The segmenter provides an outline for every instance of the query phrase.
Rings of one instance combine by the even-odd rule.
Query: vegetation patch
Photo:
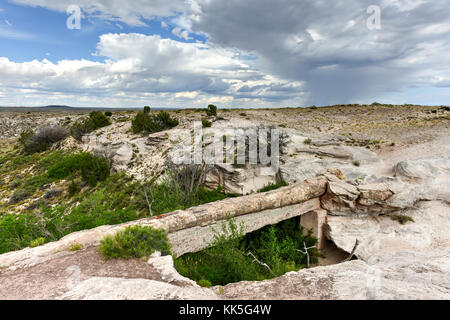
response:
[[[221,232],[215,231],[214,240],[210,243],[210,247],[200,252],[187,254],[175,259],[175,267],[179,273],[196,281],[200,284],[222,285],[242,281],[259,281],[280,276],[287,272],[294,271],[307,267],[308,257],[304,252],[304,247],[314,247],[318,240],[311,236],[311,232],[305,235],[297,217],[275,225],[267,226],[257,231],[244,235],[243,226],[238,226],[233,219],[223,224]],[[319,252],[315,247],[308,250],[310,264],[318,263]]]
[[[205,111],[208,117],[218,116],[217,115],[217,106],[213,105],[208,105],[207,109]]]
[[[161,111],[156,114],[150,114],[150,110],[146,110],[142,112],[138,112],[134,119],[132,121],[132,132],[137,134],[142,132],[147,133],[153,133],[158,132],[175,127],[179,124],[178,120],[171,117],[169,113],[165,111]]]
[[[95,157],[89,153],[80,153],[78,154],[70,155],[64,158],[59,162],[50,168],[47,175],[50,179],[57,180],[64,179],[76,173],[80,173],[84,181],[92,187],[96,185],[99,181],[103,181],[110,175],[110,169],[106,160],[102,158]]]
[[[412,217],[405,215],[390,215],[390,217],[393,221],[397,221],[398,222],[402,225],[404,225],[408,223],[409,222],[415,222],[415,221]]]
[[[111,122],[108,116],[103,113],[98,111],[94,111],[89,114],[89,117],[75,122],[71,129],[71,135],[77,140],[81,141],[83,136],[92,132],[100,128],[105,127],[111,125]]]
[[[187,189],[181,186],[181,182],[174,175],[170,175],[159,184],[146,185],[132,179],[123,173],[118,173],[108,177],[103,181],[99,181],[95,187],[86,186],[83,190],[76,177],[72,181],[67,187],[70,198],[66,198],[62,204],[50,207],[43,203],[39,203],[32,208],[36,211],[25,211],[18,215],[14,213],[0,213],[0,254],[25,248],[34,240],[38,238],[44,238],[46,242],[55,241],[73,232],[95,228],[104,225],[114,225],[135,220],[152,215],[158,215],[169,212],[223,199],[227,197],[220,188],[216,190],[209,190],[202,187],[195,188],[192,193]],[[43,184],[49,183],[50,179],[44,173],[30,178],[27,184],[31,190]],[[69,177],[73,176],[70,171],[62,170],[67,166],[60,167],[57,163],[55,176],[59,178],[65,176],[69,171]],[[70,195],[70,191],[72,183],[76,185],[74,189],[79,191]],[[25,194],[26,197],[31,196],[32,192]],[[56,173],[65,173],[59,176]]]
[[[20,135],[19,142],[22,146],[25,153],[30,154],[43,152],[49,149],[53,144],[58,142],[64,139],[68,136],[68,132],[65,128],[58,126],[45,126],[38,129],[35,133],[32,129],[23,131]]]
[[[269,184],[268,185],[264,187],[259,190],[258,189],[258,193],[261,193],[270,191],[278,189],[282,187],[288,186],[289,185],[285,180],[281,180],[281,181],[277,183]]]
[[[35,247],[41,246],[41,245],[45,244],[45,239],[41,237],[41,238],[36,239],[31,241],[30,243],[30,247],[34,248]]]
[[[72,245],[66,250],[73,252],[78,251],[79,251],[83,249],[83,246],[81,244],[77,243],[76,243]]]
[[[100,243],[99,250],[103,255],[106,260],[121,258],[125,259],[136,258],[149,258],[155,251],[159,251],[163,255],[167,255],[171,254],[170,245],[168,239],[167,234],[164,230],[156,229],[150,226],[134,226],[132,227],[127,227],[125,230],[117,232],[114,236],[106,236]]]
[[[204,128],[208,128],[212,126],[212,123],[208,120],[204,118],[203,120],[202,118],[202,125]]]

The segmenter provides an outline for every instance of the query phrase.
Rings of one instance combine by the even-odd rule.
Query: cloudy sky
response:
[[[348,103],[371,103],[375,101],[394,104],[413,103],[432,105],[450,105],[450,6],[448,0],[269,0],[62,0],[0,0],[0,105],[28,105],[64,104],[73,106],[138,107],[145,105],[160,107],[203,107],[211,103],[224,107],[291,107]],[[76,11],[66,12],[75,3],[81,10],[80,28],[76,29]]]

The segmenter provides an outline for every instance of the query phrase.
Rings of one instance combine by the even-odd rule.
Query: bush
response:
[[[160,111],[157,115],[150,115],[144,112],[139,112],[132,121],[132,129],[133,133],[141,133],[139,132],[152,133],[157,132],[172,128],[178,125],[179,121],[176,119],[171,118],[170,114],[164,111]]]
[[[273,190],[280,189],[278,188],[284,187],[289,185],[285,180],[281,180],[280,182],[272,184],[268,184],[268,185],[264,187],[257,191],[260,193],[267,192]]]
[[[29,190],[20,189],[16,191],[15,191],[11,197],[9,201],[9,204],[16,204],[26,199],[31,196],[31,192],[27,191]]]
[[[106,113],[105,111],[105,116],[110,117],[112,117],[113,113],[112,115],[112,112],[108,111]]]
[[[92,120],[95,127],[95,131],[97,129],[111,125],[111,122],[106,115],[99,111],[94,111],[89,114],[89,118]]]
[[[212,123],[206,119],[202,119],[202,125],[204,128],[208,128],[212,126]]]
[[[74,123],[71,129],[71,134],[76,140],[81,141],[82,137],[86,134],[93,132],[95,129],[95,125],[92,119],[88,118],[87,119],[79,120]]]
[[[79,251],[83,249],[83,245],[78,243],[74,243],[76,244],[71,245],[67,250],[72,252]]]
[[[47,150],[55,143],[60,141],[64,139],[68,136],[68,132],[65,128],[58,126],[52,126],[50,125],[42,127],[35,132],[31,130],[27,130],[21,133],[19,140],[23,147],[26,154],[40,153]]]
[[[409,222],[415,222],[415,221],[412,217],[405,215],[395,215],[395,214],[390,216],[391,220],[399,222],[402,225],[404,225],[408,223]]]
[[[61,194],[62,196],[63,191],[58,189],[53,189],[46,192],[43,197],[45,199],[52,199],[60,196]]]
[[[96,157],[88,153],[78,153],[80,154],[71,155],[66,157],[49,169],[47,176],[51,179],[56,180],[64,179],[76,173],[80,173],[84,181],[92,187],[96,185],[98,181],[103,181],[110,175],[110,169],[105,159]]]
[[[72,180],[68,188],[68,192],[71,197],[80,192],[81,190],[81,186],[74,180]]]
[[[26,129],[21,132],[18,141],[22,146],[25,146],[26,144],[31,138],[34,134],[34,131],[31,129]]]
[[[90,113],[88,118],[75,122],[71,129],[71,135],[77,140],[81,141],[83,135],[90,133],[100,128],[105,127],[112,124],[110,120],[103,112],[95,111]]]
[[[115,225],[149,216],[148,204],[144,192],[144,186],[138,182],[133,182],[131,178],[122,173],[117,173],[100,182],[93,188],[73,196],[71,202],[66,205],[46,208],[45,203],[36,203],[35,208],[42,208],[33,212],[25,211],[19,215],[6,213],[0,214],[0,254],[25,248],[34,240],[41,237],[47,242],[55,241],[73,232],[95,228],[104,225]],[[215,190],[208,190],[200,187],[192,194],[180,187],[178,179],[168,178],[161,183],[146,186],[149,199],[152,203],[152,214],[157,215],[226,198],[221,189]],[[21,191],[15,195],[15,201],[21,201],[31,196],[35,190],[51,183],[59,179],[68,179],[70,188],[71,183],[75,185],[74,190],[79,190],[81,177],[77,176],[81,171],[79,163],[85,163],[79,155],[62,155],[58,162],[52,154],[42,160],[40,171],[45,171],[24,181],[20,187]]]
[[[217,116],[217,106],[213,105],[208,105],[207,109],[205,110],[207,115],[207,116],[211,117],[212,116]]]
[[[134,258],[150,257],[155,251],[160,251],[163,255],[167,255],[171,254],[169,241],[168,240],[167,234],[164,230],[156,229],[150,226],[134,226],[132,227],[127,227],[125,230],[117,232],[114,236],[106,236],[100,243],[99,250],[103,255],[106,260],[121,258],[127,259]]]
[[[150,107],[151,106],[145,106],[144,108],[144,112],[145,114],[149,114],[151,110]]]
[[[202,279],[203,280],[200,280],[196,283],[200,286],[203,287],[208,288],[212,287],[212,285],[210,281]]]
[[[41,237],[41,238],[36,239],[31,241],[30,243],[30,247],[34,248],[35,247],[41,246],[41,245],[45,244],[45,239]]]
[[[291,271],[296,271],[307,266],[307,256],[298,251],[303,249],[304,245],[308,247],[315,246],[318,240],[311,236],[311,232],[304,236],[303,229],[299,223],[299,218],[294,218],[275,225],[269,226],[244,236],[242,226],[238,227],[233,220],[223,224],[221,235],[216,230],[211,247],[200,252],[187,254],[175,260],[175,266],[179,273],[196,281],[208,281],[213,285],[224,285],[235,282],[244,281],[258,281],[277,277]],[[311,264],[317,263],[319,255],[318,249],[309,249],[310,259]],[[255,258],[269,266],[268,268],[255,262]]]

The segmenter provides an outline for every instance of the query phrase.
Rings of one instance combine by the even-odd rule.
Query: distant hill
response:
[[[90,112],[95,110],[110,111],[121,111],[140,110],[144,107],[116,108],[94,107],[74,107],[63,105],[49,105],[47,106],[35,107],[13,106],[0,106],[0,112],[75,112]],[[164,108],[152,107],[153,110],[175,110],[178,108]]]

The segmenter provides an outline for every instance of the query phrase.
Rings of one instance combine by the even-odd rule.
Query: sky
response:
[[[143,106],[187,108],[214,104],[222,108],[289,107],[377,102],[397,104],[450,105],[450,5],[448,0],[315,0],[169,0],[0,0],[0,106],[22,106],[67,105],[78,107],[139,107]],[[75,11],[68,8],[80,10],[79,20]]]

